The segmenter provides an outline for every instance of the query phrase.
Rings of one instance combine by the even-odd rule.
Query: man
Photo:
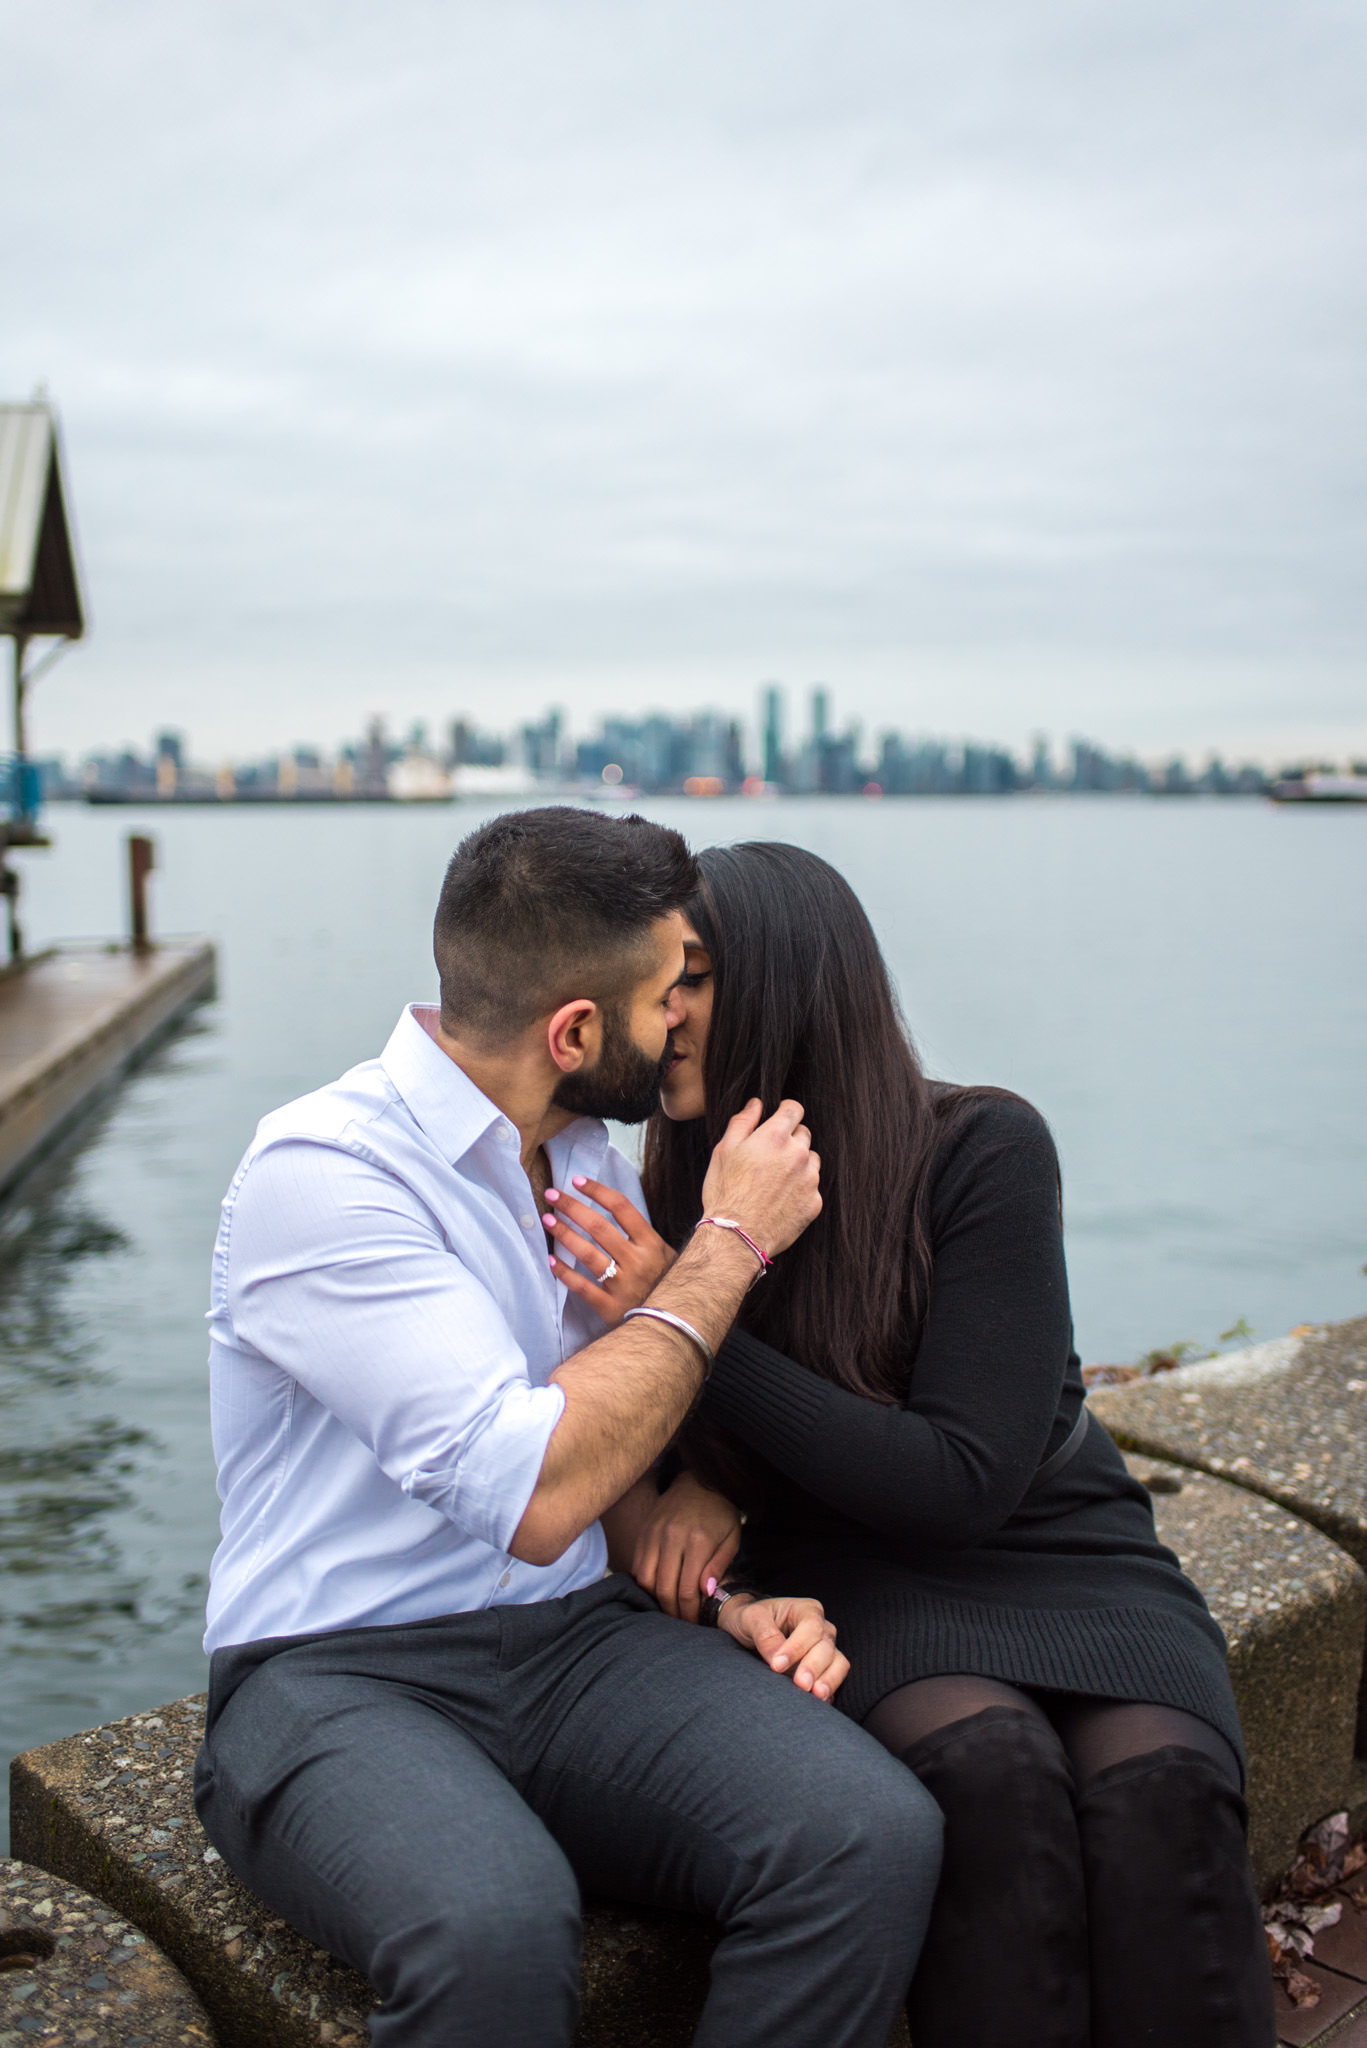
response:
[[[381,1997],[371,2039],[385,2048],[564,2048],[576,2024],[580,1885],[715,1916],[723,1929],[697,2043],[713,2048],[881,2048],[915,1962],[938,1868],[939,1816],[912,1776],[856,1729],[746,1650],[820,1673],[832,1655],[815,1603],[727,1601],[725,1634],[668,1619],[628,1577],[608,1574],[599,1516],[647,1472],[683,1419],[756,1271],[755,1255],[734,1228],[700,1229],[636,1315],[606,1336],[554,1276],[539,1216],[547,1190],[585,1175],[639,1198],[639,1185],[597,1118],[642,1119],[654,1104],[683,968],[680,907],[697,883],[683,840],[646,820],[552,808],[499,818],[467,837],[449,865],[435,922],[441,1011],[406,1010],[382,1056],[264,1120],[225,1201],[214,1263],[211,1368],[224,1527],[209,1594],[210,1707],[195,1796],[209,1836],[244,1882],[312,1939],[365,1972]],[[712,1159],[705,1208],[778,1254],[818,1213],[817,1165],[796,1103],[760,1122],[758,1103],[735,1121]]]

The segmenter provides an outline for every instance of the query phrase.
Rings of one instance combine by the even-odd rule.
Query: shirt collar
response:
[[[434,1005],[412,1004],[404,1009],[380,1057],[380,1064],[428,1138],[448,1161],[455,1164],[491,1127],[501,1124],[514,1131],[512,1123],[432,1038],[426,1019],[434,1026],[440,1014]]]
[[[501,1126],[515,1142],[519,1141],[516,1127],[436,1042],[432,1034],[441,1013],[435,1005],[412,1004],[405,1007],[380,1057],[380,1064],[424,1132],[447,1160],[455,1165],[484,1135]],[[593,1158],[595,1172],[608,1148],[607,1127],[597,1119],[579,1118],[553,1141],[556,1148],[565,1147],[564,1158],[581,1147]]]

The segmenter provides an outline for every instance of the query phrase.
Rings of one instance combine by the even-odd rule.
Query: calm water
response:
[[[1082,799],[648,805],[700,843],[745,836],[792,838],[832,858],[859,889],[881,935],[927,1065],[940,1074],[1012,1085],[1046,1111],[1060,1140],[1079,1342],[1086,1359],[1121,1359],[1175,1339],[1211,1344],[1240,1317],[1261,1336],[1367,1309],[1367,812],[1278,812],[1259,803]],[[221,999],[126,1087],[87,1144],[53,1165],[0,1215],[0,1756],[202,1686],[200,1608],[217,1519],[206,1423],[203,1302],[218,1200],[259,1114],[379,1049],[404,1001],[432,994],[429,918],[445,855],[480,809],[156,814],[158,930],[210,932],[221,948]],[[57,851],[26,858],[30,942],[120,930],[123,834],[148,826],[147,814],[60,807],[51,814]]]

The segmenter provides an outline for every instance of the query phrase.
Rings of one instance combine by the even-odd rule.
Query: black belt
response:
[[[1081,1448],[1088,1431],[1090,1415],[1085,1402],[1077,1421],[1063,1444],[1040,1465],[1026,1490],[1027,1496],[1041,1489],[1069,1464]]]

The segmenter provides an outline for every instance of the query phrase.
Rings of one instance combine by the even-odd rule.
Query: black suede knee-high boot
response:
[[[1070,1768],[1060,1742],[1048,1725],[1010,1707],[992,1707],[922,1738],[901,1755],[941,1807],[946,1825],[941,1882],[907,2009],[914,2048],[1087,2048],[1089,2037],[1085,1895]]]
[[[1076,1804],[1086,1882],[1091,1961],[1093,2048],[1273,2048],[1275,2028],[1267,1951],[1246,1848],[1246,1806],[1233,1787],[1206,1754],[1171,1745],[1113,1765],[1090,1781]]]

